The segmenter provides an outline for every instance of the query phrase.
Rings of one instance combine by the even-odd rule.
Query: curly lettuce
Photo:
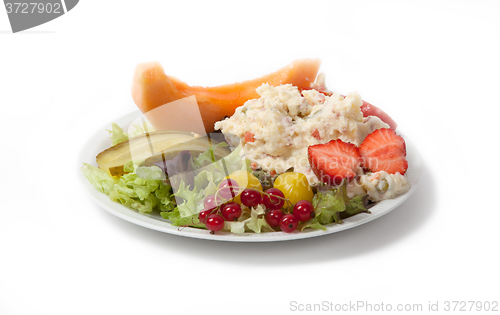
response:
[[[342,219],[364,212],[369,213],[366,202],[367,195],[362,195],[351,198],[348,198],[346,190],[346,182],[337,188],[329,187],[317,192],[314,196],[312,202],[313,208],[314,206],[315,217],[306,223],[301,224],[300,229],[301,230],[308,228],[326,230],[325,224],[336,223],[342,223]]]
[[[149,213],[154,210],[163,211],[172,211],[176,206],[175,200],[172,198],[171,187],[162,180],[162,170],[155,166],[147,167],[139,166],[135,165],[130,162],[124,166],[125,171],[130,172],[118,178],[112,176],[100,169],[89,164],[84,163],[81,169],[84,175],[95,188],[109,196],[111,200],[122,204],[143,213]]]
[[[237,234],[242,234],[246,232],[252,232],[256,233],[267,232],[274,232],[275,230],[271,227],[269,225],[265,219],[265,208],[261,205],[256,206],[258,207],[252,208],[248,208],[243,205],[243,213],[237,221],[226,221],[223,230],[231,232]]]
[[[145,122],[141,125],[137,124],[132,125],[129,129],[130,132],[127,134],[118,124],[114,123],[111,124],[111,130],[107,130],[110,136],[110,140],[112,141],[112,146],[128,140],[133,137],[140,135],[147,132],[151,132],[155,130],[153,126],[147,122]]]
[[[111,130],[107,130],[110,135],[110,140],[112,141],[112,145],[115,145],[125,141],[129,140],[129,138],[128,134],[124,132],[124,131],[118,124],[114,123],[112,123],[112,128]]]

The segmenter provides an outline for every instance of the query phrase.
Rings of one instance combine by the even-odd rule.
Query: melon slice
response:
[[[271,74],[255,79],[237,83],[212,87],[190,86],[176,78],[166,75],[163,68],[159,62],[150,62],[137,65],[132,84],[132,96],[135,103],[142,112],[146,113],[168,103],[195,95],[206,132],[213,132],[215,122],[234,114],[236,108],[242,105],[249,99],[260,98],[254,90],[265,82],[274,86],[288,83],[301,88],[308,88],[315,80],[321,61],[317,59],[299,59]],[[150,122],[158,130],[167,128],[160,125],[161,117]],[[159,115],[167,115],[169,111],[158,111]]]

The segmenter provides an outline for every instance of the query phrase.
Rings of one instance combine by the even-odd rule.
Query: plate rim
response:
[[[79,168],[78,169],[79,177],[88,195],[102,208],[108,212],[122,219],[137,225],[154,230],[170,234],[200,239],[236,242],[267,242],[296,240],[327,235],[347,230],[375,220],[397,208],[409,198],[417,188],[421,178],[422,170],[422,163],[420,155],[413,143],[398,129],[398,133],[405,139],[408,159],[411,163],[406,174],[411,185],[410,190],[405,193],[394,198],[379,202],[370,209],[370,214],[363,213],[343,220],[342,224],[333,223],[326,225],[327,231],[309,229],[302,232],[287,233],[283,232],[272,232],[236,234],[228,232],[218,232],[213,235],[206,230],[187,227],[183,228],[172,226],[167,220],[155,218],[151,215],[138,212],[123,205],[113,201],[105,194],[96,189],[86,178],[81,170],[81,163],[86,163],[96,166],[95,157],[100,151],[96,144],[108,140],[110,147],[111,143],[106,130],[114,122],[110,122],[93,133],[84,144],[78,155]],[[114,120],[122,128],[128,128],[132,121],[142,115],[139,110],[135,110]]]

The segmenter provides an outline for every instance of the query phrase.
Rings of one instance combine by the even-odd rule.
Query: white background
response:
[[[272,314],[291,314],[289,302],[307,303],[364,301],[374,304],[422,303],[425,311],[430,300],[443,309],[445,301],[460,300],[500,301],[499,264],[498,144],[500,68],[500,3],[496,1],[354,1],[238,2],[82,1],[69,13],[47,24],[13,35],[4,8],[0,8],[0,130],[1,134],[0,273],[0,314]],[[168,73],[194,85],[216,85],[258,77],[303,57],[320,57],[329,89],[344,93],[357,90],[364,99],[386,110],[398,123],[400,128],[417,146],[425,164],[419,188],[405,204],[384,217],[357,228],[327,236],[298,241],[261,244],[224,243],[173,236],[139,227],[108,214],[89,199],[78,180],[79,150],[88,137],[114,120],[136,109],[130,97],[131,79],[136,63],[158,59]]]

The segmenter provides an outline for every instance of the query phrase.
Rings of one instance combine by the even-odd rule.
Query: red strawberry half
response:
[[[323,144],[313,145],[308,147],[308,156],[311,167],[317,177],[323,182],[332,185],[340,185],[343,179],[350,180],[355,177],[362,161],[362,159],[358,149],[354,144],[344,142],[339,139]]]
[[[359,151],[364,161],[364,167],[368,168],[371,172],[385,171],[390,174],[394,174],[398,172],[403,175],[406,171],[408,167],[408,163],[406,159],[406,148],[404,139],[400,136],[396,134],[395,130],[383,128],[384,129],[377,129],[367,136],[359,147]]]

